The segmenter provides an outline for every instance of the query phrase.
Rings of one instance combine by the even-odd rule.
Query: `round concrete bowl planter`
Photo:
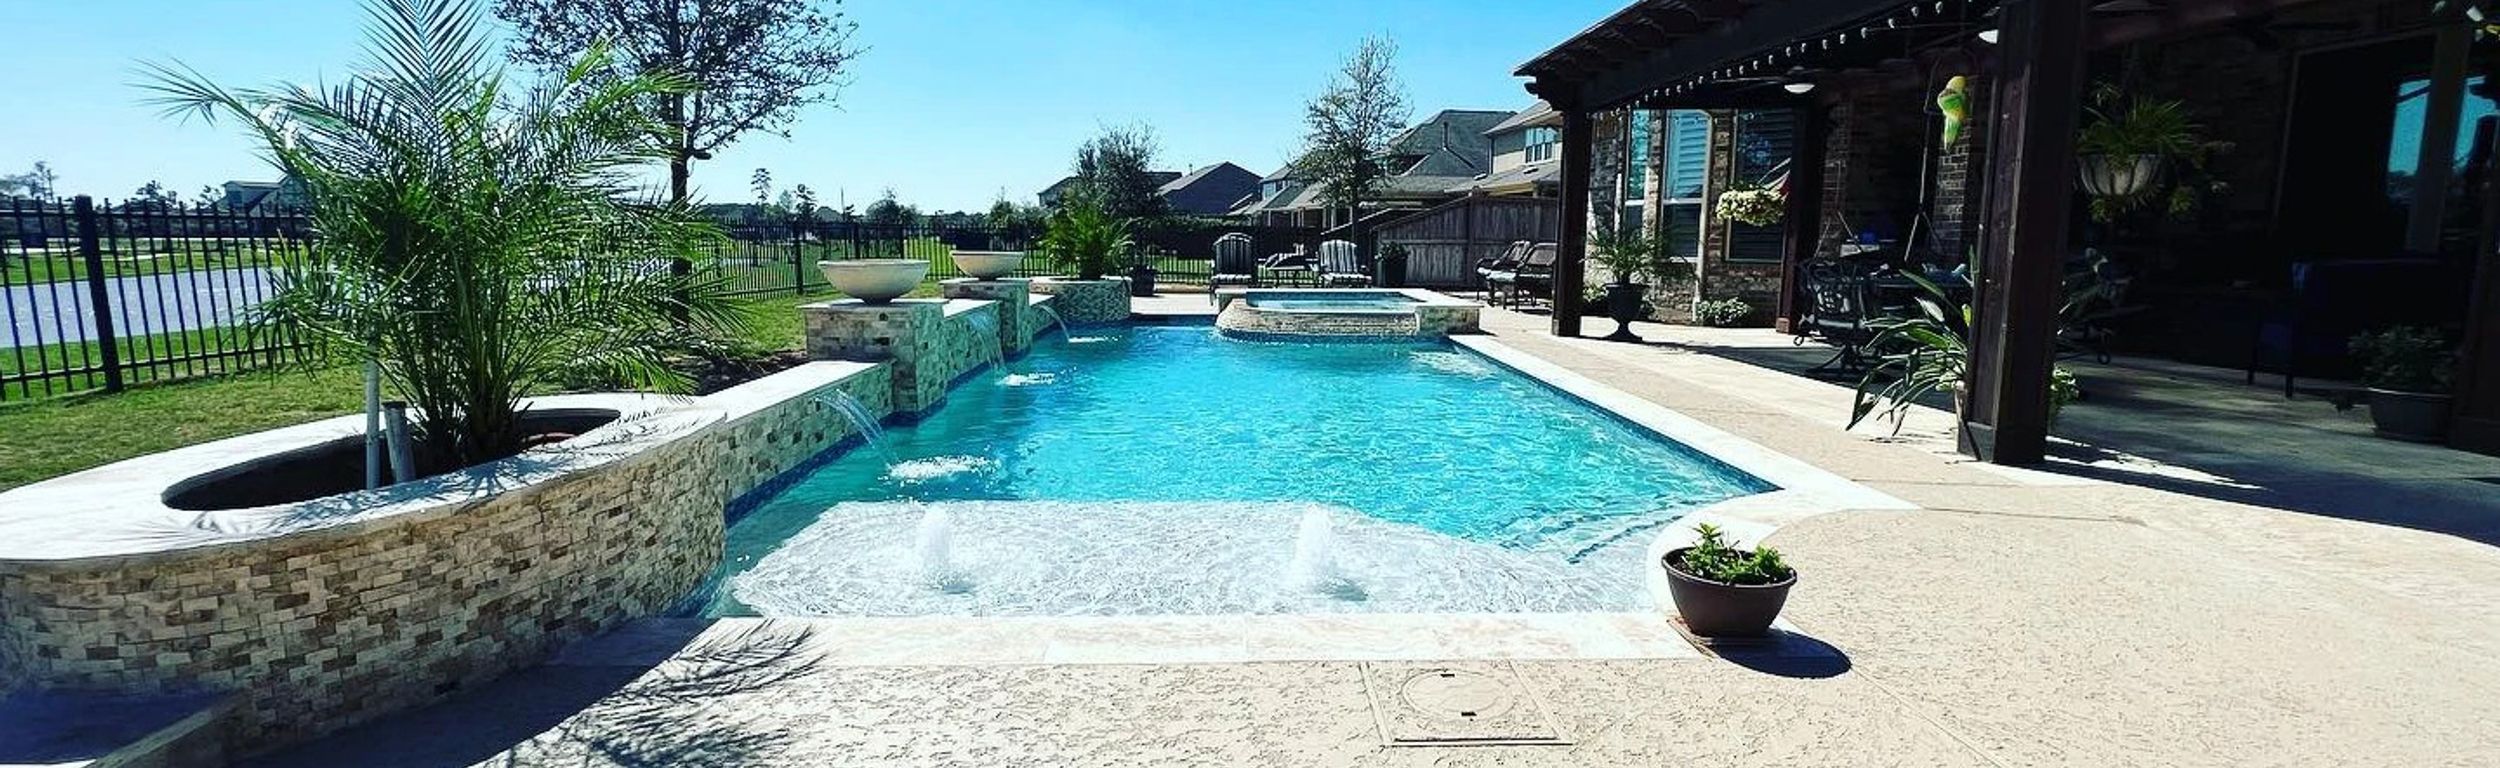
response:
[[[959,250],[952,253],[951,257],[957,269],[965,275],[980,280],[993,280],[1010,275],[1019,268],[1025,257],[1024,252],[978,251]]]
[[[2370,411],[2375,433],[2383,437],[2412,442],[2437,443],[2445,440],[2452,404],[2452,395],[2410,392],[2372,387],[2368,389]]]
[[[1787,579],[1764,585],[1741,585],[1706,580],[1686,572],[1678,565],[1690,547],[1670,549],[1660,566],[1666,570],[1671,601],[1690,632],[1706,638],[1752,638],[1766,635],[1779,614],[1797,577],[1793,571]]]
[[[868,304],[884,304],[909,293],[916,288],[927,273],[931,262],[919,259],[859,259],[835,261],[820,261],[818,265],[828,282],[839,291]]]

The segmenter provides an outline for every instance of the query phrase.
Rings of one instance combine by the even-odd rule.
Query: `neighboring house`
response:
[[[1073,189],[1080,179],[1072,174],[1057,181],[1037,193],[1036,197],[1041,206],[1047,208],[1055,208],[1069,191]],[[1160,187],[1171,183],[1182,178],[1184,173],[1169,171],[1152,171],[1148,174],[1151,181]]]
[[[294,213],[304,211],[309,207],[305,188],[301,181],[291,176],[276,182],[248,181],[227,181],[222,186],[224,194],[222,205],[226,210],[239,213],[262,214]]]
[[[1158,192],[1175,214],[1199,216],[1220,216],[1228,214],[1238,202],[1260,190],[1263,181],[1259,175],[1230,162],[1218,162],[1192,171],[1162,185]]]
[[[1491,171],[1494,152],[1486,132],[1516,114],[1510,111],[1449,109],[1440,111],[1393,137],[1378,163],[1387,172],[1372,199],[1365,201],[1367,209],[1408,210],[1425,208],[1464,193],[1453,190]],[[1232,214],[1267,224],[1335,227],[1348,221],[1347,211],[1330,209],[1317,188],[1292,177],[1286,170],[1262,180],[1259,199],[1237,205]],[[1365,216],[1377,215],[1379,211],[1366,210]]]

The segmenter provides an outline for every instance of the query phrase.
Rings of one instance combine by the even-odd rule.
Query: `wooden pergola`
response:
[[[1987,75],[1989,115],[1972,115],[1972,128],[1988,135],[1986,166],[1972,169],[1979,190],[1977,325],[1972,330],[1971,390],[1964,416],[1964,449],[1997,464],[2030,464],[2044,459],[2051,409],[2049,390],[2073,204],[2075,137],[2086,90],[2085,55],[2094,50],[2252,18],[2316,0],[1639,0],[1518,68],[1529,89],[1563,114],[1560,154],[1563,205],[1552,326],[1557,335],[1579,335],[1591,175],[1593,114],[1623,109],[1793,109],[1798,118],[1789,189],[1817,192],[1787,196],[1785,273],[1777,316],[1795,318],[1797,264],[1818,250],[1828,118],[1817,99],[1778,86],[1805,78],[1830,83],[1911,71],[1945,57],[1955,57]],[[2500,279],[2487,238],[2460,371],[2455,442],[2475,450],[2500,451]]]

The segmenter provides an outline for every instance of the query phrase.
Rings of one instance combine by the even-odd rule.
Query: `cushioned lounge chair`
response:
[[[1488,284],[1497,298],[1507,306],[1516,307],[1542,292],[1550,297],[1552,282],[1552,270],[1558,254],[1558,246],[1553,243],[1539,243],[1532,246],[1515,269],[1495,272],[1487,276]]]

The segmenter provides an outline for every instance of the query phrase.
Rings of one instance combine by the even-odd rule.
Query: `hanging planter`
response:
[[[1720,218],[1758,227],[1777,225],[1783,218],[1786,207],[1784,197],[1778,190],[1769,188],[1740,188],[1721,193],[1714,206],[1714,215]]]
[[[2115,155],[2111,154],[2084,154],[2077,157],[2080,189],[2090,195],[2103,198],[2131,197],[2148,191],[2157,179],[2161,168],[2161,156],[2154,154]]]

